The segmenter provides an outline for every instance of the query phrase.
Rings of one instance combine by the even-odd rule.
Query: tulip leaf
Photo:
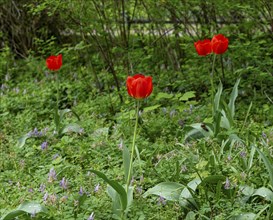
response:
[[[179,203],[182,207],[186,207],[191,204],[195,206],[193,207],[197,207],[197,205],[192,195],[192,194],[196,189],[201,182],[202,181],[198,178],[195,179],[191,181],[186,185],[188,186],[184,188],[181,193],[179,199]]]
[[[22,148],[25,144],[26,140],[30,137],[28,136],[30,135],[26,134],[25,135],[19,138],[17,142],[17,146],[18,148]]]
[[[46,213],[48,212],[46,208],[42,205],[39,203],[32,201],[30,202],[25,202],[20,205],[19,206],[18,208],[10,212],[1,218],[1,220],[12,220],[18,216],[23,214],[26,213],[31,214]]]
[[[253,213],[241,213],[241,214],[233,216],[230,218],[228,219],[233,220],[252,220],[256,219],[256,215]]]
[[[228,106],[230,110],[232,118],[234,118],[235,112],[235,101],[238,95],[238,86],[240,82],[240,78],[239,80],[238,78],[233,88],[232,93],[231,93],[229,102]]]
[[[127,206],[127,194],[125,190],[117,181],[108,179],[104,173],[94,170],[89,170],[94,173],[104,180],[107,183],[118,193],[121,204],[122,210],[126,210]]]
[[[73,123],[69,124],[62,128],[61,133],[63,134],[71,132],[77,133],[81,133],[82,131],[82,127],[81,127],[76,123]]]
[[[266,157],[264,153],[259,150],[261,149],[259,149],[255,146],[254,145],[252,146],[256,149],[263,161],[269,174],[270,182],[272,188],[273,186],[273,166],[270,160]]]
[[[130,153],[127,147],[125,146],[123,146],[123,163],[125,175],[125,181],[129,180],[128,179],[129,171],[130,167]],[[130,179],[131,179],[131,175],[129,178]]]
[[[182,190],[184,187],[183,185],[175,182],[162,182],[151,188],[146,191],[143,196],[144,198],[150,195],[155,195],[160,196],[166,199],[166,200],[175,201],[179,201],[180,193],[181,195]]]

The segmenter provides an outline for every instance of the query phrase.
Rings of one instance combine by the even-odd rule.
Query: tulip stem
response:
[[[56,106],[58,110],[59,107],[59,78],[57,73],[56,76],[56,81],[57,93],[57,97]]]
[[[57,95],[56,99],[56,103],[55,116],[54,115],[55,119],[56,131],[59,137],[60,135],[60,123],[59,110],[58,112],[59,106],[59,77],[57,73],[56,75],[56,86],[57,92],[56,97]]]
[[[135,125],[134,129],[133,140],[131,150],[130,162],[129,166],[129,170],[127,179],[126,188],[126,192],[128,193],[130,183],[132,172],[133,160],[135,148],[135,144],[137,129],[138,125],[139,111],[140,101],[138,100],[137,99],[136,104]]]
[[[225,82],[225,77],[224,70],[223,57],[221,53],[221,58],[220,56],[221,62],[222,76],[222,81]]]
[[[214,71],[215,65],[216,55],[215,53],[213,57],[212,68],[210,80],[211,82],[212,98],[213,96],[215,91],[214,84]]]

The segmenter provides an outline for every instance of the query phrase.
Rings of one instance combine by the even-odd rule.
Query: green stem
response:
[[[58,112],[59,106],[59,95],[60,97],[59,92],[59,80],[58,73],[56,73],[56,87],[57,91],[56,104],[55,114],[56,114],[55,116],[56,120],[55,122],[56,126],[56,130],[59,137],[60,135],[60,123],[59,110]]]
[[[222,81],[224,84],[225,80],[224,67],[222,54],[220,55],[221,63],[222,77]]]
[[[213,96],[215,91],[214,84],[214,70],[215,66],[216,54],[214,54],[212,65],[212,69],[210,78],[212,93],[212,98]]]
[[[139,111],[140,102],[138,99],[136,102],[136,115],[134,131],[133,140],[131,150],[131,154],[129,167],[129,171],[127,179],[126,187],[126,191],[128,194],[128,191],[130,183],[132,172],[133,156],[134,158],[135,144],[136,136],[138,123]]]
[[[58,72],[56,75],[56,80],[57,94],[57,98],[56,107],[58,110],[59,106],[59,81]]]

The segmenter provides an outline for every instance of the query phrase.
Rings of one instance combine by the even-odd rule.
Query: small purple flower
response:
[[[95,187],[94,191],[95,193],[99,191],[100,186],[99,182]]]
[[[118,145],[118,149],[121,150],[123,149],[123,141],[122,139]]]
[[[137,186],[139,187],[136,187],[136,191],[140,194],[142,194],[143,190],[141,186]]]
[[[43,183],[42,183],[39,188],[40,193],[41,192],[45,192],[44,191],[46,187],[47,186]]]
[[[224,188],[227,189],[225,190],[230,189],[231,184],[230,186],[230,181],[227,177],[225,183]]]
[[[83,196],[84,192],[83,187],[80,187],[79,194],[81,196]]]
[[[166,199],[164,197],[160,196],[159,195],[158,201],[158,205],[166,205]]]
[[[171,118],[175,116],[176,114],[176,110],[171,110],[170,113],[169,113]]]
[[[53,155],[52,158],[54,160],[58,158],[59,156],[59,154],[57,153]]]
[[[46,192],[43,197],[43,201],[46,202],[49,196],[47,192]]]
[[[265,132],[262,132],[262,136],[265,140],[267,137],[267,136]]]
[[[48,176],[48,182],[52,182],[57,179],[56,174],[56,170],[55,172],[54,168],[51,168]]]
[[[241,157],[244,158],[246,157],[246,152],[245,151],[241,151],[240,154]]]
[[[229,161],[233,160],[232,159],[231,155],[228,155],[227,160]]]
[[[46,150],[48,147],[48,142],[46,141],[41,144],[41,148],[42,150]]]
[[[60,185],[63,189],[67,189],[68,187],[68,180],[66,179],[65,178],[64,176],[60,182]]]
[[[87,220],[94,220],[95,215],[93,211],[90,216],[89,216]]]
[[[33,188],[30,188],[29,187],[28,192],[33,193],[34,192]]]
[[[182,165],[181,168],[181,173],[183,173],[187,171],[188,170],[186,165]]]

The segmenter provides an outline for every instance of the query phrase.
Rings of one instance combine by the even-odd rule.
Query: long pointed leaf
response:
[[[228,106],[230,110],[232,117],[233,118],[234,118],[235,112],[235,101],[238,95],[238,86],[240,82],[240,78],[239,80],[238,78],[233,88],[230,98]]]
[[[130,153],[127,147],[125,146],[123,146],[123,163],[125,175],[125,181],[129,180],[128,179],[129,171],[130,167]],[[130,177],[129,177],[130,180],[132,178]]]
[[[269,174],[271,187],[273,188],[273,166],[270,161],[265,155],[264,153],[259,150],[261,149],[259,149],[255,146],[254,145],[252,146],[256,149],[263,161]]]
[[[106,175],[101,172],[94,170],[89,170],[94,173],[104,180],[106,182],[119,194],[122,207],[123,212],[125,209],[126,211],[127,205],[127,194],[125,190],[117,181],[108,179]]]
[[[214,113],[219,110],[220,101],[223,88],[221,81],[218,86],[218,89],[216,95],[215,93],[214,102],[214,107],[213,105],[214,109]]]

